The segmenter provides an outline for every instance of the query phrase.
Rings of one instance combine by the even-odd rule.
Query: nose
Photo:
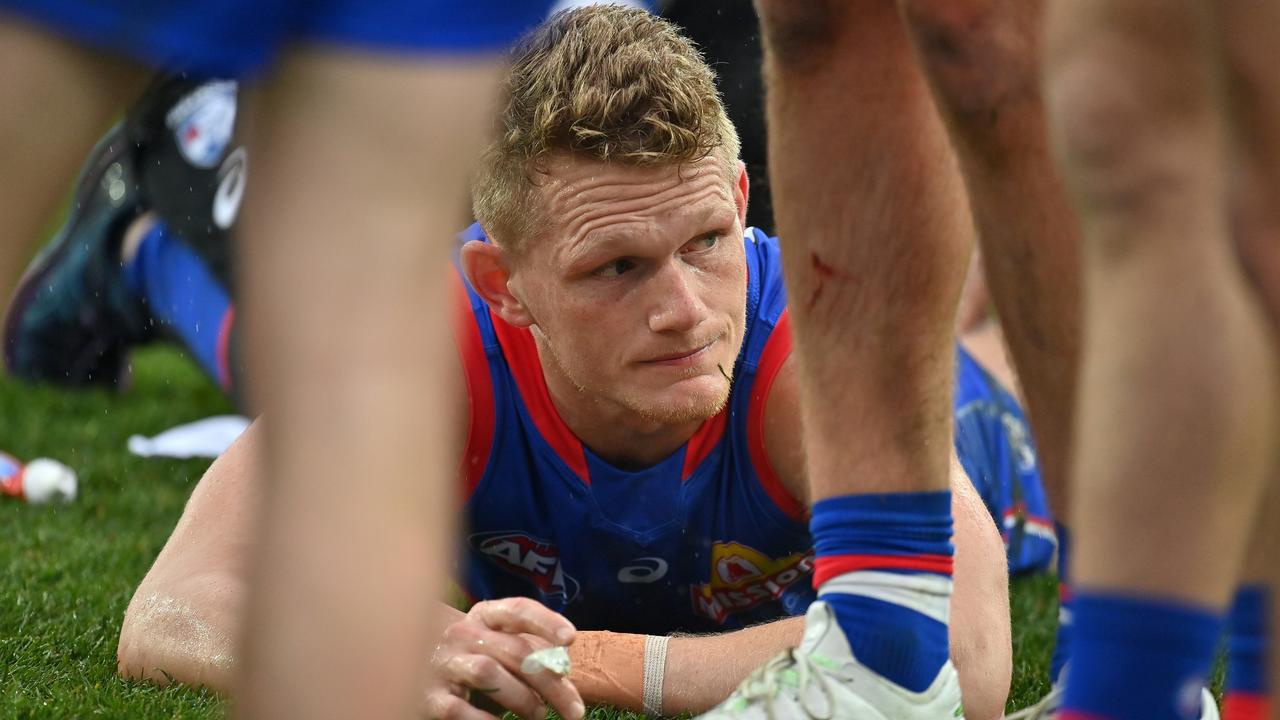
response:
[[[696,271],[679,262],[672,262],[663,266],[653,279],[654,291],[651,309],[648,315],[650,330],[655,333],[688,332],[697,326],[706,318],[707,309],[698,293],[700,284],[694,275]]]

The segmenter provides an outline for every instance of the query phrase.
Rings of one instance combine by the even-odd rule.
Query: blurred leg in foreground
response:
[[[1051,3],[1046,40],[1046,90],[1055,149],[1083,231],[1084,284],[1083,345],[1073,489],[1076,536],[1076,637],[1063,718],[1196,718],[1223,615],[1236,583],[1275,447],[1276,379],[1274,332],[1259,296],[1253,261],[1240,260],[1253,231],[1233,233],[1232,214],[1241,198],[1262,191],[1274,205],[1276,184],[1241,181],[1239,160],[1258,144],[1232,126],[1227,104],[1233,93],[1223,69],[1233,2],[1218,3],[1224,14],[1202,3],[1142,0],[1077,0]],[[1275,26],[1255,17],[1250,21],[1274,48]],[[1274,103],[1274,80],[1254,88]]]

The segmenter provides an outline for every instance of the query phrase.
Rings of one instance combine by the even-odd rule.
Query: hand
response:
[[[542,720],[548,703],[566,720],[580,720],[584,714],[584,705],[578,690],[568,680],[547,671],[524,673],[520,664],[530,652],[554,645],[568,645],[574,641],[576,630],[567,619],[528,597],[505,599],[477,603],[466,615],[446,628],[432,657],[430,670],[433,676],[424,700],[425,715],[433,720],[493,720],[495,716],[472,705],[472,696],[482,694],[488,699],[528,720]]]

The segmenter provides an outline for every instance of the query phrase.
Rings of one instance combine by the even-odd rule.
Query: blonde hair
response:
[[[505,100],[498,117],[496,138],[486,150],[472,186],[473,213],[492,239],[504,246],[518,248],[542,219],[532,204],[536,173],[544,173],[547,157],[559,153],[605,161],[644,165],[689,163],[719,152],[729,178],[736,178],[740,139],[726,114],[714,82],[714,74],[692,42],[680,34],[674,25],[645,11],[613,5],[593,5],[559,12],[523,38],[512,51],[510,71],[504,84]]]

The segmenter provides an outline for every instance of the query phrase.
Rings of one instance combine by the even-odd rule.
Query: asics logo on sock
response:
[[[218,174],[218,186],[213,200],[212,219],[220,229],[227,230],[234,224],[242,201],[247,180],[248,164],[247,148],[239,147],[228,156],[219,169]]]

